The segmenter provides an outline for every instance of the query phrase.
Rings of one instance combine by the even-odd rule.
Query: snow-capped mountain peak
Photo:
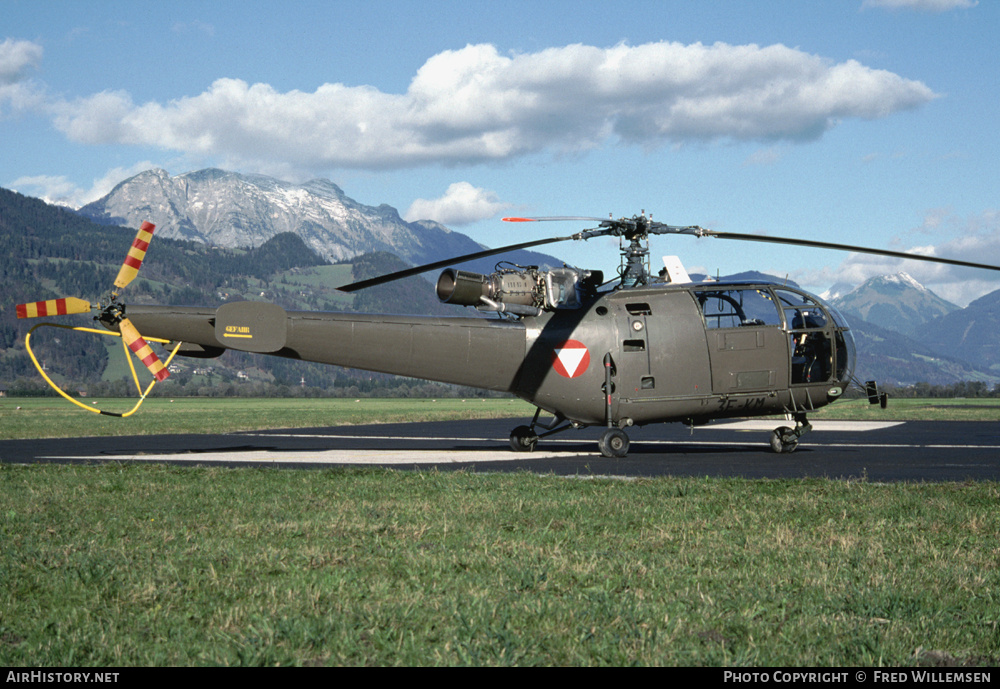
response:
[[[369,206],[353,201],[332,181],[316,178],[300,185],[262,175],[244,174],[211,168],[172,176],[162,169],[148,170],[120,183],[105,197],[80,209],[80,213],[94,220],[137,227],[146,219],[158,226],[157,235],[232,248],[259,246],[277,234],[290,231],[298,235],[320,256],[333,262],[376,251],[386,251],[414,264],[429,262],[451,255],[461,255],[478,251],[484,247],[468,237],[428,221],[410,223],[403,220],[395,208],[387,205]]]
[[[923,292],[929,292],[929,290],[907,273],[902,271],[892,275],[882,275],[871,278],[862,285],[872,287],[882,286],[891,288],[894,287],[911,288]]]
[[[941,298],[903,271],[892,275],[882,275],[871,278],[845,295],[831,299],[831,303],[844,312],[857,315],[868,322],[908,335],[914,335],[921,325],[960,308]]]

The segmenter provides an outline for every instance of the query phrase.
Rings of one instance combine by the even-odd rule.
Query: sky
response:
[[[261,1],[0,0],[0,187],[76,207],[101,197],[120,181],[149,168],[165,168],[172,176],[208,167],[267,174],[293,182],[329,178],[360,204],[393,206],[408,220],[432,218],[489,246],[576,233],[593,223],[502,223],[502,216],[630,217],[643,211],[664,223],[876,247],[1000,265],[1000,49],[1000,2],[972,0],[564,1],[307,0]],[[840,284],[856,285],[874,275],[904,271],[938,294],[961,306],[1000,287],[1000,273],[830,251],[687,237],[653,237],[651,256],[679,255],[689,271],[722,275],[754,269],[790,279],[818,293]],[[606,238],[546,247],[568,264],[616,273],[619,242]]]

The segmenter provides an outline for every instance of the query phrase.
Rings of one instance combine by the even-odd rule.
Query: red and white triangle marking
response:
[[[583,374],[589,366],[590,360],[590,353],[584,344],[575,340],[568,340],[554,349],[553,367],[558,374],[567,378],[574,378]]]

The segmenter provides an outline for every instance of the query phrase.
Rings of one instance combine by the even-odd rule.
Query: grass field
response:
[[[134,415],[123,419],[86,412],[59,398],[0,398],[0,439],[180,433],[214,433],[265,429],[460,419],[530,417],[535,409],[518,399],[388,399],[176,398],[149,398]],[[885,410],[864,400],[844,400],[810,415],[810,419],[885,420],[943,420],[1000,421],[1000,399],[945,399],[923,400],[893,399]],[[84,400],[99,408],[119,412],[129,411],[136,401],[127,399]]]
[[[324,665],[828,666],[995,665],[1000,661],[1000,483],[884,484],[863,481],[658,478],[629,481],[436,471],[231,469],[126,465],[78,466],[0,466],[0,665],[13,666]],[[62,400],[0,400],[0,422],[6,437],[37,437],[39,426],[60,434],[182,432],[495,415],[526,416],[532,408],[511,400],[152,400],[132,419],[105,418],[76,409]],[[936,401],[875,407],[845,402],[837,415],[885,419],[885,413],[997,421],[999,407],[991,401]]]
[[[0,466],[0,539],[0,664],[9,666],[258,665],[618,665],[897,666],[941,661],[993,665],[1000,659],[1000,552],[997,484],[885,485],[825,480],[769,481],[664,479],[631,481],[577,480],[548,476],[358,470],[286,471],[109,466]]]

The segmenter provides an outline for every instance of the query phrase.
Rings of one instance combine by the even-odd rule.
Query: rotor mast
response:
[[[591,237],[612,235],[619,236],[620,242],[621,261],[619,272],[622,288],[630,288],[647,285],[651,280],[649,256],[649,234],[689,234],[698,235],[702,228],[695,226],[673,226],[653,221],[644,211],[631,218],[610,219],[601,222],[600,227],[580,233],[577,238],[587,239]]]
[[[649,227],[648,221],[644,211],[641,215],[633,217],[629,222],[621,220],[623,230],[620,236],[621,263],[619,271],[622,289],[646,285],[649,281],[649,245],[648,241]],[[624,244],[628,239],[628,247]]]

